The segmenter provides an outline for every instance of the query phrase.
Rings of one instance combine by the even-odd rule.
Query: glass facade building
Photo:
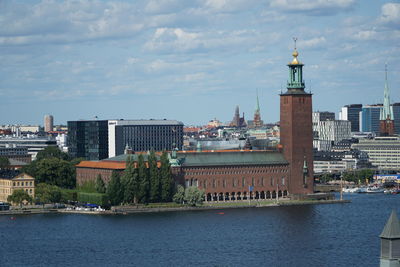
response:
[[[393,110],[394,122],[395,134],[400,134],[400,103],[394,103],[393,105],[392,103]]]
[[[82,157],[88,160],[99,160],[104,159],[108,157],[108,120],[89,120],[87,121],[68,121],[68,151],[71,157]]]
[[[363,107],[360,113],[360,131],[363,132],[372,132],[378,135],[380,131],[380,112],[382,108],[382,105],[369,105],[371,106],[367,106]]]
[[[358,132],[360,128],[359,123],[360,123],[359,118],[359,113],[361,112],[362,108],[362,104],[353,104],[342,107],[340,114],[340,119],[343,120],[347,120],[351,122],[351,132]]]

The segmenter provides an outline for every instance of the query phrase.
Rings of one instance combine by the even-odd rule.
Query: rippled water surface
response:
[[[353,202],[346,204],[318,205],[267,208],[231,209],[216,211],[175,212],[118,216],[58,215],[30,215],[18,216],[12,221],[9,216],[0,216],[0,266],[244,266],[378,266],[380,245],[379,236],[392,210],[400,211],[400,195],[351,195],[345,196]]]

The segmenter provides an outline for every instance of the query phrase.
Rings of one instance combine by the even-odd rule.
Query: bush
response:
[[[185,189],[185,195],[184,199],[187,203],[188,205],[193,206],[199,205],[203,203],[204,199],[204,191],[197,188],[198,187],[192,186]]]

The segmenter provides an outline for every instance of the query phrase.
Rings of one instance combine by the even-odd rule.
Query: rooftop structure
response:
[[[381,240],[381,248],[380,267],[400,267],[400,223],[395,211],[393,210],[380,236]]]

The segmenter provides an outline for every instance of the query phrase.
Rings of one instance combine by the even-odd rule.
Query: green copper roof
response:
[[[394,239],[400,239],[400,223],[395,211],[393,210],[390,217],[385,226],[380,236],[381,238]]]
[[[273,151],[234,151],[230,152],[203,152],[199,153],[193,152],[179,152],[177,156],[181,166],[208,166],[231,165],[249,165],[272,164],[287,164],[288,162],[284,159],[283,154]]]
[[[122,154],[117,156],[105,159],[103,160],[106,161],[113,161],[124,162],[126,161],[128,156],[130,156],[133,161],[138,161],[138,155],[140,154]],[[143,154],[144,161],[147,161],[148,155],[147,153],[143,153],[142,156]],[[157,154],[156,157],[159,160],[160,157]]]
[[[390,100],[389,89],[387,79],[387,65],[385,65],[385,80],[384,95],[383,108],[381,109],[380,116],[380,120],[384,120],[388,119],[388,118],[392,120],[394,119],[393,112],[393,108],[390,104]]]

